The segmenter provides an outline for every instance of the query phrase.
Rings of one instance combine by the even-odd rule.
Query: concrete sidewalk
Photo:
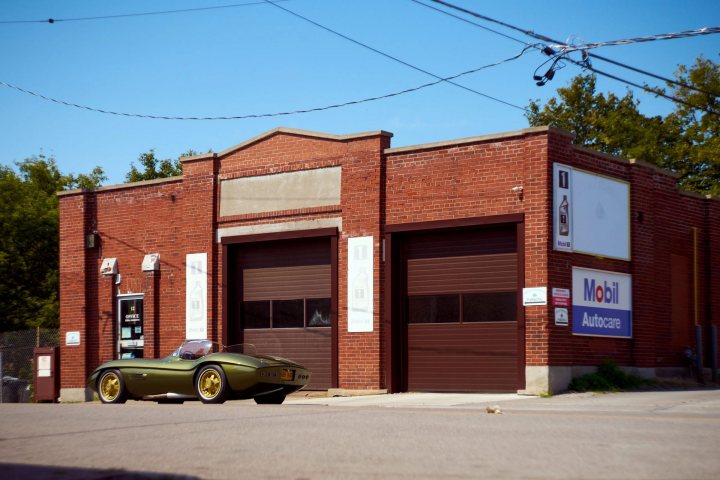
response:
[[[462,407],[471,408],[484,408],[502,402],[517,400],[539,398],[533,396],[514,394],[472,394],[450,393],[399,393],[397,394],[386,394],[355,396],[321,397],[311,396],[306,397],[292,396],[288,397],[284,403],[290,405],[320,405],[333,406],[376,407],[394,407],[401,408],[408,407],[437,408]]]

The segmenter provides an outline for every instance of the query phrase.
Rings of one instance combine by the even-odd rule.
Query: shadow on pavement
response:
[[[56,479],[81,480],[201,480],[200,477],[167,473],[143,472],[136,472],[118,469],[99,469],[56,466],[0,463],[1,477],[5,480],[33,480]]]

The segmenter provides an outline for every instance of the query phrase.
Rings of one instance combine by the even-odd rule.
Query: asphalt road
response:
[[[129,402],[125,405],[77,404],[0,404],[0,479],[16,479],[134,480],[139,479],[368,479],[381,478],[416,479],[512,478],[653,479],[720,479],[720,390],[700,390],[609,394],[578,394],[541,398],[505,396],[412,394],[328,399],[295,397],[282,406],[258,406],[251,402],[237,401],[215,406],[191,402],[180,405],[160,405],[144,402]],[[489,405],[498,405],[503,414],[487,414]]]

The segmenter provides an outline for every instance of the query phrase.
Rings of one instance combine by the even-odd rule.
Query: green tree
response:
[[[677,82],[694,88],[669,84],[670,93],[690,105],[678,104],[674,112],[666,118],[668,129],[680,135],[680,140],[674,144],[670,156],[664,166],[680,173],[683,186],[694,191],[720,196],[720,65],[700,56],[691,68],[681,65],[675,75]]]
[[[148,152],[143,153],[138,157],[138,161],[143,170],[141,171],[136,167],[134,161],[131,165],[131,169],[125,176],[127,182],[135,182],[182,175],[182,167],[181,158],[198,154],[194,150],[190,150],[180,155],[176,160],[168,159],[158,160],[153,149]]]
[[[0,331],[20,329],[39,326],[56,327],[59,322],[58,293],[58,198],[56,194],[60,190],[97,187],[106,179],[102,169],[97,167],[89,174],[71,175],[61,175],[54,158],[41,155],[16,163],[17,171],[7,166],[0,166],[0,296],[3,314],[0,318]]]
[[[673,112],[665,117],[644,115],[639,108],[640,103],[629,90],[622,98],[612,93],[604,94],[596,90],[596,79],[594,75],[580,75],[574,78],[568,87],[558,88],[558,97],[552,98],[542,107],[538,101],[530,101],[526,116],[531,126],[550,125],[571,131],[575,134],[575,142],[592,149],[618,156],[646,161],[671,170],[680,175],[679,183],[682,188],[702,193],[720,194],[720,122],[717,113],[708,113],[701,110],[720,111],[717,94],[720,90],[720,71],[718,65],[701,57],[689,68],[681,66],[675,75],[678,82],[702,90],[707,93],[700,93],[690,88],[669,84],[670,94],[701,109],[692,108],[678,103]]]

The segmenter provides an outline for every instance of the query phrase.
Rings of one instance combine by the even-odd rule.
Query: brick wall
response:
[[[698,317],[701,324],[720,323],[720,239],[720,201],[677,193],[674,177],[642,163],[633,163],[573,146],[567,132],[542,128],[438,144],[388,150],[391,136],[381,131],[344,138],[283,130],[273,131],[219,154],[202,155],[185,161],[183,178],[103,188],[93,192],[63,193],[60,203],[60,291],[61,333],[80,331],[82,345],[62,348],[61,387],[81,388],[89,371],[114,356],[117,293],[145,293],[145,356],[166,356],[185,336],[185,254],[208,253],[208,336],[222,342],[226,335],[223,320],[222,252],[215,238],[216,229],[342,217],[342,228],[338,243],[338,371],[340,388],[384,388],[384,265],[382,261],[383,226],[522,213],[524,220],[524,285],[570,288],[572,265],[633,274],[633,339],[612,339],[572,336],[570,327],[555,327],[551,305],[524,308],[526,365],[591,365],[611,356],[621,364],[648,367],[678,365],[678,352],[669,351],[671,318],[667,300],[671,293],[669,255],[693,257],[694,227],[698,237]],[[631,262],[552,251],[552,166],[555,162],[631,182]],[[342,166],[341,204],[276,212],[219,217],[220,182],[225,179],[311,169]],[[374,237],[374,330],[370,333],[347,333],[347,238],[369,235]],[[99,276],[100,262],[106,257],[117,257],[122,280],[116,287],[112,278]],[[150,253],[161,253],[160,272],[141,272],[143,256]],[[97,230],[101,243],[94,249],[84,248],[85,235]],[[511,189],[523,186],[522,196]]]
[[[697,229],[698,317],[701,324],[720,323],[719,311],[709,309],[717,300],[713,293],[720,278],[716,254],[711,245],[717,245],[718,215],[718,202],[678,191],[675,177],[670,173],[640,162],[631,162],[573,146],[568,138],[550,135],[550,162],[555,161],[580,169],[630,182],[630,200],[631,262],[574,253],[551,252],[549,265],[550,279],[549,287],[571,288],[572,266],[632,274],[633,339],[619,339],[573,336],[570,327],[559,327],[549,324],[550,338],[549,365],[596,365],[607,359],[612,359],[620,364],[648,368],[683,365],[682,350],[672,346],[671,255],[677,255],[687,258],[692,268],[694,255],[694,242],[693,231]],[[689,288],[691,296],[694,286],[689,277]],[[690,310],[691,320],[696,311]]]

